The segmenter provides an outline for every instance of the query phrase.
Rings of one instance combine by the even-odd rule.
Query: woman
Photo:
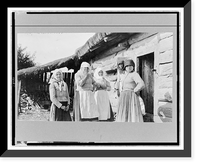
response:
[[[101,121],[102,120],[107,120],[111,118],[111,110],[109,98],[107,91],[110,91],[111,89],[110,83],[105,79],[103,75],[104,75],[103,70],[101,68],[97,68],[95,71],[94,76],[96,83],[99,85],[97,89],[96,87],[95,97],[95,101],[96,99],[99,114],[99,118],[97,118]]]
[[[117,80],[114,87],[117,92],[117,96],[119,97],[120,95],[121,89],[122,91],[121,86],[121,77],[123,76],[124,72],[124,60],[119,58],[118,57],[117,64]]]
[[[117,116],[116,119],[117,122],[143,122],[143,118],[142,114],[141,109],[139,98],[139,93],[145,86],[143,81],[139,75],[139,74],[134,71],[135,67],[135,62],[134,64],[133,60],[129,59],[124,61],[125,73],[122,79],[122,91],[119,99]]]
[[[95,102],[93,89],[96,84],[89,70],[90,70],[90,65],[86,62],[82,62],[80,69],[75,75],[75,82],[77,86],[77,90],[79,91],[79,96],[80,102],[79,100],[80,110],[80,116],[82,121],[89,121],[98,120],[99,115],[96,102]]]
[[[68,87],[66,83],[63,80],[63,74],[61,70],[57,69],[54,71],[49,83],[50,83],[49,89],[50,95],[50,99],[52,102],[50,112],[50,121],[71,121],[71,117],[69,111],[70,99],[68,91]]]

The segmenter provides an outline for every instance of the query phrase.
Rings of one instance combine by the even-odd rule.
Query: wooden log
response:
[[[168,75],[172,75],[173,71],[173,63],[169,63],[165,64],[159,65],[159,75],[162,76]]]
[[[151,53],[155,48],[154,47],[155,43],[157,43],[157,38],[154,37],[156,36],[151,36],[156,34],[154,33],[138,33],[138,34],[134,36],[129,40],[128,41],[129,44],[132,44],[128,50],[123,43],[127,43],[127,41],[126,41],[122,43],[117,46],[113,47],[102,54],[98,56],[96,56],[93,60],[93,67],[95,68],[99,66],[104,66],[109,65],[112,63],[116,63],[118,57],[129,57],[133,59],[134,59],[135,55],[147,53],[150,49]],[[144,40],[145,39],[147,40]]]
[[[132,57],[137,56],[137,57],[139,56],[143,56],[144,54],[148,54],[154,52],[156,48],[155,48],[157,45],[158,41],[158,37],[156,35],[152,36],[144,40],[138,42],[131,45],[129,49],[128,49],[129,51],[132,50],[131,55],[128,55]]]
[[[121,51],[126,49],[128,47],[125,47],[122,43],[121,45],[112,47],[111,49],[107,50],[103,53],[100,55],[95,57],[94,60],[95,61],[101,59],[103,59],[107,57],[117,53]]]
[[[157,93],[158,97],[158,101],[165,101],[172,102],[173,100],[172,95],[173,97],[173,93],[172,88],[165,88],[161,89],[158,89]]]
[[[146,39],[150,39],[151,41],[151,37],[157,34],[158,33],[139,33],[135,35],[129,39],[129,44],[132,45],[135,43],[139,42]]]
[[[164,52],[159,54],[158,61],[159,59],[159,64],[168,63],[173,61],[173,50],[168,50]]]
[[[160,33],[160,38],[161,40],[165,38],[167,38],[171,36],[173,36],[173,32],[163,32],[165,33]]]
[[[94,61],[92,65],[92,66],[95,70],[97,67],[104,67],[108,65],[115,64],[116,62],[115,61],[115,57],[116,56],[112,55],[111,56],[101,59],[97,61]]]
[[[168,50],[172,50],[173,48],[173,36],[169,36],[171,37],[165,38],[164,39],[159,41],[159,52],[164,52]]]
[[[124,57],[133,58],[131,57],[135,56],[135,52],[134,49],[130,49],[130,48],[126,50],[125,50],[123,55]]]
[[[158,79],[158,88],[161,89],[168,88],[172,88],[173,84],[173,77],[171,76],[160,76]]]
[[[106,66],[103,66],[102,68],[105,72],[110,70],[114,69],[115,65],[114,62],[112,65],[112,63]]]
[[[93,58],[93,63],[99,63],[97,64],[102,63],[109,63],[109,61],[113,61],[112,60],[116,55],[116,53],[111,55],[110,56],[99,59],[98,60],[94,59]]]

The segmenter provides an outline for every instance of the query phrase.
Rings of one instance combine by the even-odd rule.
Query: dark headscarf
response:
[[[133,66],[133,68],[135,68],[135,64],[133,60],[132,59],[128,59],[124,61],[124,68],[127,66]]]

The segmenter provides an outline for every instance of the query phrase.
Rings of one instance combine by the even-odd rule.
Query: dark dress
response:
[[[69,112],[70,111],[64,111],[64,110],[57,107],[56,106],[55,113],[55,121],[72,121],[71,116]],[[63,106],[67,106],[68,103],[66,102],[60,102]]]
[[[57,82],[52,82],[54,83],[51,83],[49,88],[50,94],[50,98],[52,102],[50,113],[50,121],[72,121],[71,116],[68,109],[68,111],[61,109],[61,106],[67,106],[68,104],[69,99],[70,101],[68,90],[67,84],[64,81],[63,83],[65,88],[61,90],[58,87]]]

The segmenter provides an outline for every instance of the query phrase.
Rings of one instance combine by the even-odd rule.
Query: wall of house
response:
[[[161,120],[164,122],[172,121],[172,111],[173,91],[173,53],[174,51],[173,46],[173,42],[174,38],[173,33],[161,33],[159,34],[158,57],[159,69],[158,88],[157,86],[158,92],[157,91],[158,97],[158,106],[157,111],[159,115],[162,113],[163,117],[161,115]]]
[[[138,65],[137,58],[150,53],[154,53],[154,69],[156,70],[154,73],[154,121],[158,122],[171,121],[171,105],[172,101],[173,69],[173,33],[169,32],[166,33],[158,33],[141,35],[140,37],[137,37],[138,41],[134,37],[128,40],[130,47],[122,50],[116,53],[110,54],[107,56],[103,55],[99,55],[98,60],[94,59],[92,62],[92,66],[94,69],[99,66],[100,66],[106,71],[110,70],[116,67],[117,57],[125,57],[130,58],[134,60],[136,64],[136,69]],[[114,111],[117,111],[117,106],[118,98],[116,93],[114,90],[114,81],[116,77],[115,73],[105,75],[110,82],[113,89],[109,92],[108,92],[112,106]],[[105,54],[110,51],[108,50]],[[168,118],[168,120],[165,119]]]

